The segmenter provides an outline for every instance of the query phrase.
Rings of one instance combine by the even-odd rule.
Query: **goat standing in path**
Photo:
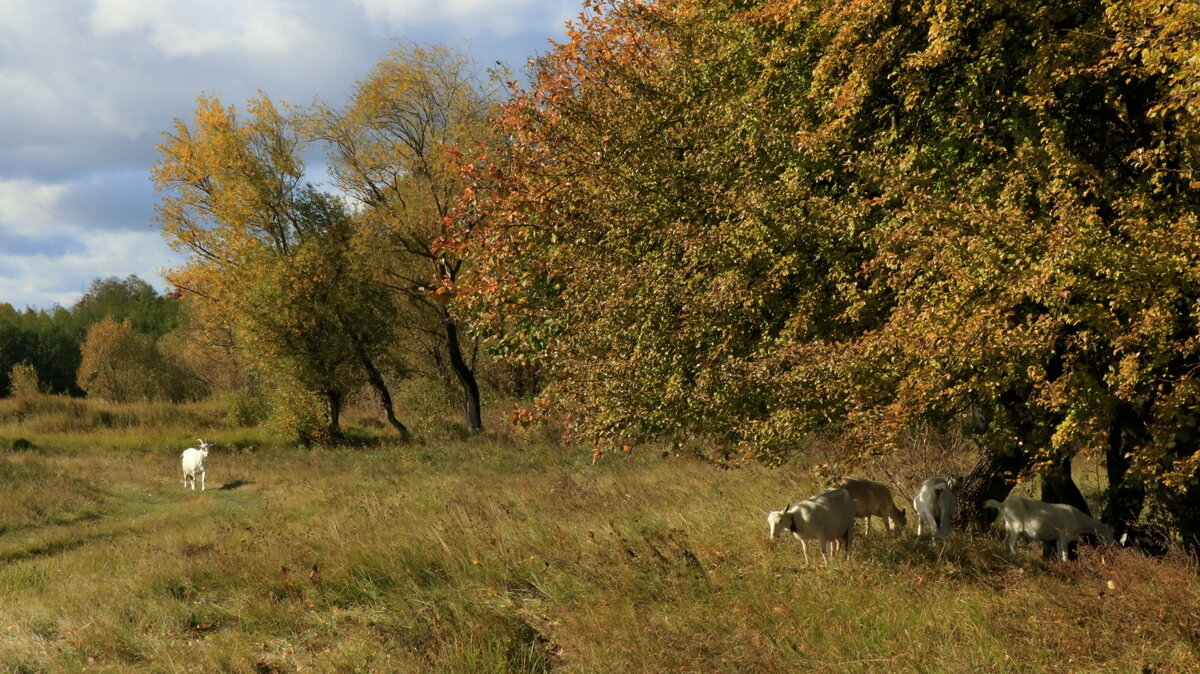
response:
[[[187,488],[190,479],[192,491],[195,491],[196,478],[199,474],[201,492],[205,490],[205,477],[207,465],[207,458],[211,444],[199,439],[200,448],[189,448],[184,450],[181,455],[181,460],[183,472],[183,487]]]

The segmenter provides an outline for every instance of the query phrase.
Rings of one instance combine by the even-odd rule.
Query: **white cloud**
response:
[[[84,232],[80,238],[85,248],[81,253],[65,255],[56,262],[86,284],[98,277],[136,275],[162,289],[164,283],[162,273],[168,267],[181,265],[182,261],[178,255],[171,251],[159,233],[151,231],[136,232]]]
[[[39,255],[10,255],[0,252],[0,302],[8,302],[18,307],[31,306],[47,307],[53,304],[69,306],[79,299],[94,279],[112,276],[122,277],[135,274],[161,291],[166,289],[162,273],[166,268],[182,264],[179,256],[170,250],[157,233],[147,232],[91,233],[77,233],[82,245],[80,251],[59,256]]]
[[[436,2],[425,0],[354,0],[366,13],[369,20],[386,24],[395,29],[404,30],[414,25],[422,25],[437,22],[454,24],[467,36],[487,33],[507,37],[532,28],[534,32],[559,32],[562,22],[577,12],[578,3],[549,0],[440,0]]]
[[[72,302],[95,277],[135,273],[158,285],[157,267],[178,263],[153,228],[154,195],[148,173],[159,156],[155,146],[174,118],[191,119],[198,93],[213,93],[239,108],[260,89],[275,100],[303,105],[317,97],[339,105],[397,40],[439,43],[468,50],[481,67],[500,59],[521,68],[527,58],[546,48],[546,38],[562,36],[562,21],[579,12],[578,0],[111,0],[0,0],[0,302],[40,305]]]
[[[60,216],[60,202],[67,190],[66,186],[61,184],[44,184],[22,179],[15,180],[0,180],[0,226],[10,232],[25,236],[38,236],[58,223]]]
[[[30,239],[50,239],[79,229],[89,231],[148,231],[153,228],[154,213],[151,204],[155,194],[145,169],[111,169],[73,176],[69,181],[43,182],[27,179],[0,180],[0,233]]]
[[[206,2],[172,3],[159,0],[96,0],[91,15],[91,27],[98,36],[107,37],[131,33],[144,34],[150,44],[163,54],[171,58],[196,57],[231,49],[260,54],[289,53],[315,41],[316,35],[314,30],[297,18],[293,11],[296,6],[269,0],[246,2],[242,0],[210,0]]]

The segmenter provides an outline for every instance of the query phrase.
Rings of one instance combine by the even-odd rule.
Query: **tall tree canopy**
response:
[[[1105,449],[1111,487],[1109,508],[1120,522],[1136,517],[1147,484],[1181,517],[1200,503],[1196,438],[1200,360],[1200,228],[1196,191],[1198,26],[1195,5],[1165,0],[947,3],[917,0],[733,1],[592,2],[566,42],[538,61],[530,87],[517,91],[500,120],[512,143],[481,176],[478,195],[489,224],[473,234],[483,262],[464,288],[503,350],[543,359],[552,374],[548,396],[571,412],[581,432],[599,437],[701,433],[766,457],[780,457],[814,427],[839,427],[858,451],[891,450],[917,421],[962,424],[984,451],[972,488],[979,494],[1008,488],[982,479],[1032,466],[1054,474],[1081,448]]]
[[[180,322],[181,305],[177,301],[161,295],[149,284],[134,274],[122,279],[115,277],[100,278],[93,280],[84,294],[72,307],[72,312],[82,326],[89,326],[106,317],[111,317],[118,320],[129,320],[134,330],[157,339],[174,329]]]
[[[289,407],[298,410],[306,394],[318,394],[326,400],[327,435],[337,435],[337,418],[343,396],[366,381],[375,389],[393,426],[406,438],[409,432],[394,414],[386,375],[405,376],[428,363],[457,379],[463,393],[468,429],[482,431],[479,388],[469,347],[473,340],[453,311],[451,289],[465,262],[460,250],[442,244],[450,222],[465,216],[458,204],[466,181],[458,169],[462,150],[492,143],[491,98],[467,57],[441,47],[414,47],[392,52],[377,64],[343,109],[323,104],[290,113],[281,112],[265,95],[249,103],[245,122],[214,97],[201,97],[192,127],[180,121],[164,145],[155,178],[164,195],[158,209],[166,238],[191,256],[186,267],[173,274],[172,282],[202,299],[197,305],[220,331],[234,326],[234,340],[277,378],[289,371]],[[329,152],[329,173],[346,199],[324,194],[306,183],[302,155],[318,142]]]
[[[192,127],[180,121],[161,148],[162,156],[154,175],[163,196],[158,209],[166,238],[177,248],[191,254],[187,265],[171,274],[171,282],[197,296],[201,322],[230,330],[249,363],[269,382],[279,422],[303,438],[340,438],[340,412],[345,396],[366,381],[382,387],[388,416],[403,438],[408,429],[394,417],[378,363],[389,339],[388,324],[377,317],[389,314],[387,297],[375,289],[366,255],[372,242],[359,238],[349,213],[339,199],[322,193],[304,182],[305,171],[301,155],[306,142],[294,117],[285,114],[265,96],[250,102],[246,122],[214,97],[201,97]]]
[[[459,199],[465,185],[455,157],[465,149],[490,145],[494,134],[488,122],[492,103],[487,86],[477,78],[474,65],[465,55],[443,48],[414,46],[390,52],[359,85],[345,109],[322,106],[313,113],[316,131],[331,147],[331,171],[341,188],[361,206],[359,224],[378,235],[380,282],[394,294],[403,308],[396,320],[407,343],[425,345],[434,363],[447,365],[462,388],[468,430],[482,431],[479,388],[473,365],[465,351],[461,324],[449,306],[450,290],[466,262],[458,249],[441,245],[448,221],[468,215],[459,212]]]

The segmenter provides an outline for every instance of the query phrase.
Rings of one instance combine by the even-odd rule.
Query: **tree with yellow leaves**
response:
[[[358,87],[345,109],[319,106],[311,117],[314,130],[331,146],[331,172],[341,189],[359,205],[359,224],[378,241],[379,281],[394,295],[401,312],[398,323],[410,342],[428,344],[432,362],[446,362],[462,388],[467,428],[474,433],[482,430],[480,393],[473,365],[465,352],[462,322],[455,312],[452,290],[466,260],[457,250],[442,244],[452,222],[473,216],[461,210],[460,201],[465,182],[458,164],[462,151],[493,143],[497,134],[489,123],[491,102],[487,87],[474,74],[473,65],[465,55],[445,48],[414,46],[393,51],[380,61]]]
[[[153,174],[162,195],[158,210],[165,238],[177,249],[190,254],[186,265],[169,274],[173,285],[195,296],[200,320],[230,329],[245,361],[263,376],[275,401],[276,419],[302,439],[337,439],[341,436],[340,415],[345,395],[367,381],[378,390],[389,419],[401,437],[408,438],[408,429],[396,419],[379,364],[390,336],[388,323],[377,318],[388,313],[388,297],[372,282],[367,253],[372,244],[360,238],[352,218],[342,201],[307,184],[301,155],[306,145],[294,117],[285,114],[264,95],[248,104],[248,118],[243,121],[215,97],[201,97],[192,126],[179,121],[160,148],[162,157]]]
[[[1070,476],[1070,460],[1081,451],[1102,456],[1109,478],[1105,518],[1119,527],[1137,520],[1148,500],[1165,506],[1191,548],[1200,552],[1200,207],[1197,170],[1200,37],[1196,4],[1169,0],[950,3],[930,0],[661,0],[591,0],[565,42],[537,62],[529,87],[517,91],[498,119],[512,144],[494,155],[477,188],[487,225],[472,232],[480,262],[460,289],[499,348],[547,363],[549,399],[568,412],[577,432],[596,439],[694,436],[771,461],[786,459],[814,429],[832,429],[846,439],[846,458],[904,450],[907,433],[924,424],[962,429],[981,450],[959,500],[976,520],[984,498],[1003,498],[1018,475],[1042,474],[1048,499],[1082,502]]]
[[[179,401],[196,398],[199,391],[193,384],[195,380],[182,366],[167,358],[159,351],[152,337],[136,332],[128,319],[119,321],[111,317],[105,317],[90,326],[81,351],[82,358],[77,375],[77,385],[91,397],[119,403],[159,400]]]

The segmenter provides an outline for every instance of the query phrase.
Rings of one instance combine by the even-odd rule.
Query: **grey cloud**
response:
[[[84,248],[83,244],[72,236],[60,233],[54,233],[44,237],[34,237],[7,231],[0,227],[0,255],[7,256],[29,257],[34,256],[52,258],[81,252]],[[4,267],[0,265],[0,273],[11,279],[13,270],[9,267],[7,274]]]
[[[561,19],[578,13],[579,0],[543,0],[500,4],[457,3],[454,10],[407,14],[405,21],[373,21],[355,0],[244,0],[262,4],[262,17],[286,7],[288,24],[298,26],[291,42],[283,38],[276,48],[247,39],[256,29],[250,25],[201,26],[230,32],[217,51],[163,49],[160,21],[187,9],[177,3],[144,3],[153,16],[106,28],[94,22],[97,0],[57,0],[53,2],[0,2],[0,182],[22,180],[63,187],[45,237],[22,228],[21,235],[0,229],[0,255],[42,255],[51,259],[79,254],[85,232],[151,233],[156,199],[148,174],[159,156],[156,146],[177,117],[190,122],[198,95],[209,92],[238,107],[261,90],[275,100],[304,106],[317,98],[340,106],[379,58],[402,42],[438,43],[470,52],[482,69],[503,60],[520,76],[528,58],[548,49],[548,38],[562,36]],[[21,288],[58,286],[46,278],[35,283],[10,283],[1,288],[5,294],[26,292]],[[85,269],[55,269],[51,272],[87,281],[101,274]],[[24,297],[0,297],[0,301],[27,301]],[[47,273],[42,266],[28,274]],[[45,301],[46,293],[28,301]],[[508,12],[498,22],[495,12]]]
[[[153,227],[155,194],[147,170],[140,168],[126,168],[103,172],[91,173],[70,184],[59,203],[63,217],[72,224],[88,230],[146,230]]]

